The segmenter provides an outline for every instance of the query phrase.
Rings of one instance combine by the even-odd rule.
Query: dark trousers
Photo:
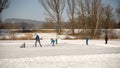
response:
[[[57,45],[58,41],[56,38],[56,41],[55,39]]]
[[[109,40],[105,40],[105,44],[107,44],[107,41]]]
[[[54,46],[54,42],[52,42],[52,46]]]
[[[39,44],[41,48],[42,46],[39,40],[36,40],[35,43],[35,48],[37,45],[37,41]]]
[[[55,42],[53,41],[51,41],[51,42],[51,43],[53,47]]]

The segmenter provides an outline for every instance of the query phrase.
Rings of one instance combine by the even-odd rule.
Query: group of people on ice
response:
[[[35,47],[37,47],[37,41],[39,44],[41,48],[42,46],[40,40],[40,38],[38,34],[36,34],[36,36],[35,41],[36,39],[35,43]],[[57,45],[57,39],[55,39],[51,38],[51,42],[52,46],[54,46],[56,42]]]
[[[41,42],[40,44],[40,39],[39,35],[36,34],[36,36],[35,40],[36,38],[35,47],[37,46],[37,41],[42,48]],[[51,38],[51,43],[53,47],[56,41],[56,45],[57,43],[57,39],[55,39]],[[107,44],[108,38],[107,34],[105,37],[105,44]],[[89,38],[87,36],[86,39],[86,45],[88,45]]]
[[[108,41],[108,37],[106,33],[105,38],[105,43],[106,45]],[[86,38],[86,45],[88,45],[88,42],[89,38],[87,36]]]
[[[37,47],[37,43],[39,43],[40,47],[42,47],[40,40],[40,39],[39,35],[35,33],[36,37],[35,38],[36,42],[35,40],[35,47]],[[57,42],[58,44],[57,39],[55,39],[51,38],[51,42],[52,46],[54,46],[56,42],[57,45]],[[105,44],[107,44],[108,38],[107,33],[105,36]],[[89,38],[87,36],[86,39],[86,45],[88,45]],[[21,48],[25,48],[25,43],[22,43],[24,44],[19,47]]]

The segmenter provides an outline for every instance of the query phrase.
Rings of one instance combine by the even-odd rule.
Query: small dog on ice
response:
[[[19,47],[21,48],[25,48],[25,43],[24,43]]]

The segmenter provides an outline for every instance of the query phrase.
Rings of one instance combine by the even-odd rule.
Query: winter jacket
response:
[[[36,39],[38,42],[40,39],[40,38],[37,34]]]

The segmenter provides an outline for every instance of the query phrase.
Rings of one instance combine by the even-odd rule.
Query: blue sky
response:
[[[3,20],[9,18],[13,18],[28,19],[41,21],[44,21],[45,19],[45,17],[47,17],[45,13],[45,10],[43,8],[40,4],[38,0],[10,0],[10,6],[2,12],[2,14]],[[118,4],[118,3],[120,0],[103,0],[102,2],[108,5],[108,4],[113,5],[111,6],[115,8]],[[64,17],[66,17],[65,14]]]
[[[43,8],[42,7],[38,1],[39,0],[10,0],[10,4],[9,8],[5,9],[2,13],[2,15],[3,19],[12,18],[29,19],[36,20],[44,20],[45,17]]]

